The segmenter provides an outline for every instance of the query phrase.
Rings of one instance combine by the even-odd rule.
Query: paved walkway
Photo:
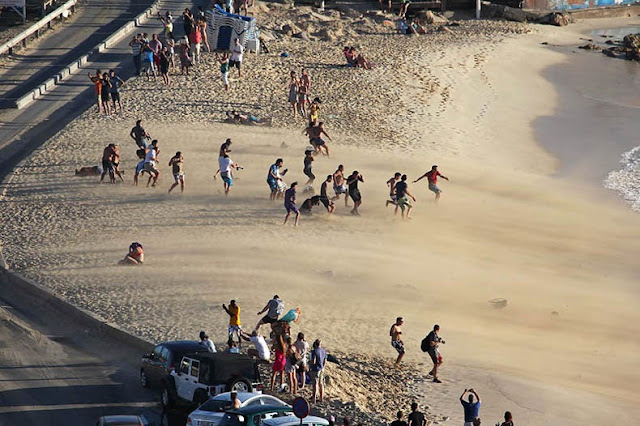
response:
[[[0,108],[13,108],[14,101],[53,76],[71,62],[84,54],[121,27],[124,23],[140,13],[151,4],[153,0],[87,0],[87,2],[79,5],[77,15],[67,24],[61,24],[39,42],[5,60],[0,68]]]
[[[96,68],[105,69],[113,68],[118,70],[118,75],[125,79],[133,75],[133,64],[129,44],[131,34],[115,46],[95,55],[89,63],[54,89],[22,110],[8,109],[0,110],[0,179],[10,172],[19,161],[81,114],[94,103],[93,87],[89,82],[86,75],[89,71],[94,72]],[[172,0],[161,0],[159,10],[171,10],[176,18],[180,16],[182,10],[193,5],[192,1]],[[137,28],[136,32],[159,33],[162,27],[158,20],[150,20],[146,25]],[[88,45],[93,46],[110,34],[104,32],[99,39]],[[104,0],[93,0],[92,3],[105,5],[111,2]],[[175,27],[180,33],[182,28],[180,19]],[[87,49],[76,53],[77,58],[85,53]],[[4,82],[4,76],[0,74],[0,81]],[[70,62],[74,57],[64,62]],[[116,29],[121,25],[116,25]]]

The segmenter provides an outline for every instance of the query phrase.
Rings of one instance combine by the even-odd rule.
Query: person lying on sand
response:
[[[313,206],[318,206],[321,202],[325,207],[329,214],[333,213],[335,209],[335,204],[330,200],[326,197],[319,195],[317,195],[312,197],[305,200],[299,209],[302,214],[311,214],[311,210]]]
[[[140,266],[144,263],[144,255],[143,248],[141,244],[137,242],[134,242],[130,245],[128,254],[123,259],[118,262],[119,265],[123,265]]]
[[[75,176],[80,177],[95,176],[99,176],[101,175],[101,171],[99,166],[87,166],[75,170]]]
[[[230,112],[226,112],[226,117],[225,122],[231,124],[254,125],[263,125],[272,126],[272,118],[261,119],[257,117],[252,115],[244,114],[237,112],[234,110]]]

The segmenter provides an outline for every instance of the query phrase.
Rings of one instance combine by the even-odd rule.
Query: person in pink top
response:
[[[154,56],[158,56],[163,47],[161,42],[158,38],[158,34],[152,34],[152,39],[149,43],[149,47],[150,47],[154,54]]]
[[[449,180],[449,178],[443,175],[438,171],[438,165],[433,165],[431,170],[423,175],[412,183],[416,183],[422,179],[426,177],[428,180],[428,189],[435,193],[435,200],[438,201],[442,192],[437,185],[437,180],[438,176],[446,180]]]
[[[192,29],[190,34],[189,39],[191,46],[191,51],[194,65],[200,63],[200,57],[201,45],[203,37],[202,36],[202,32],[200,27],[196,25]]]

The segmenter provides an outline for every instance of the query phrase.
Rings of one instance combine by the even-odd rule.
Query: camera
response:
[[[241,166],[237,166],[236,169],[238,170],[242,170],[245,168]]]
[[[446,342],[442,339],[440,338],[438,339],[439,343],[445,344]]]

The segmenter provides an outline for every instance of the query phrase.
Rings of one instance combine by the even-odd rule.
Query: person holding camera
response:
[[[465,389],[463,393],[460,397],[460,401],[463,407],[464,411],[464,415],[465,421],[464,426],[473,426],[477,424],[480,424],[479,419],[479,411],[481,404],[481,400],[479,396],[474,389]],[[464,398],[468,392],[468,401],[465,401]]]
[[[433,376],[433,382],[437,383],[441,383],[438,377],[438,368],[443,364],[443,359],[438,350],[438,348],[440,343],[445,344],[445,341],[441,339],[438,335],[440,328],[438,324],[436,324],[431,332],[427,336],[428,345],[427,352],[430,356],[433,362],[434,366],[429,375]]]

